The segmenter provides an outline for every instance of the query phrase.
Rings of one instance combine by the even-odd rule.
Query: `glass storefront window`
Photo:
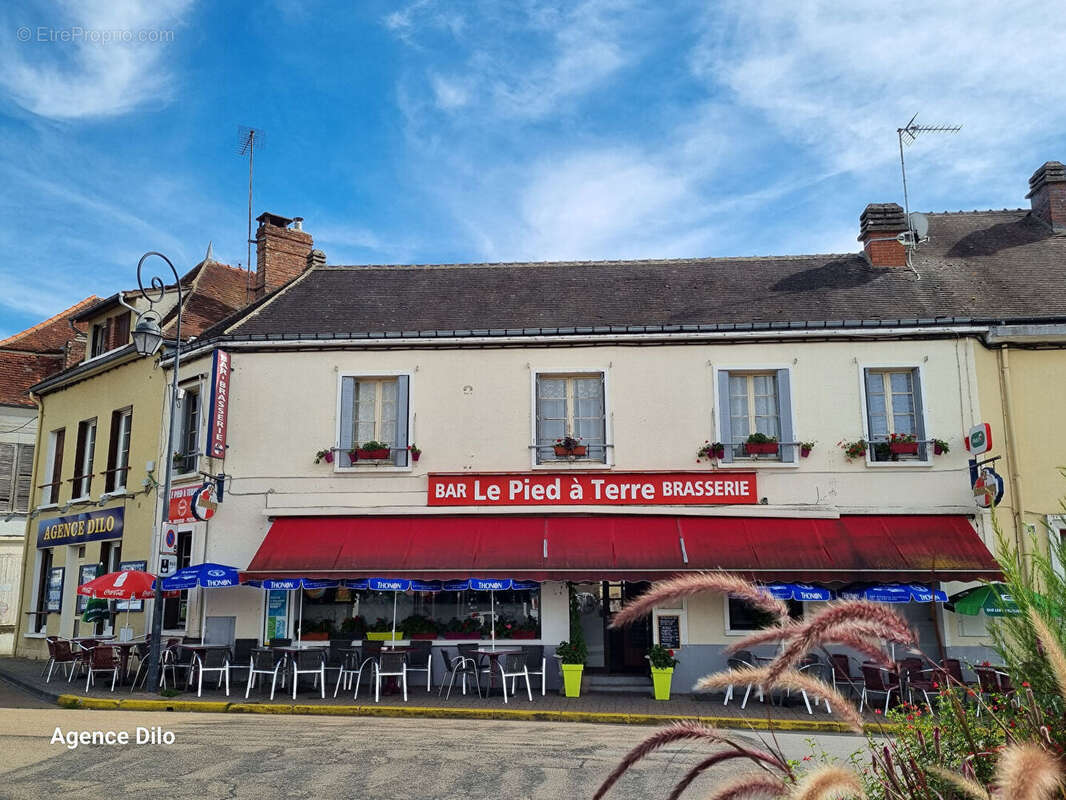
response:
[[[396,630],[406,633],[436,633],[438,638],[444,638],[449,629],[459,629],[473,638],[490,636],[493,608],[495,613],[496,638],[540,638],[540,588],[524,590],[440,592],[383,592],[340,588],[304,590],[303,633],[338,635],[351,634],[353,638],[362,638],[363,630],[391,631],[395,604]]]

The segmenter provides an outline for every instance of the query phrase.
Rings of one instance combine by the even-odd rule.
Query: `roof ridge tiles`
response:
[[[724,263],[756,261],[802,261],[814,259],[827,259],[853,257],[858,256],[857,252],[850,253],[830,253],[708,257],[687,257],[667,259],[617,259],[554,261],[474,262],[411,264],[340,264],[314,268],[318,271],[386,269],[427,269],[525,267],[627,266],[707,263]]]
[[[97,295],[90,295],[90,296],[42,321],[24,330],[14,334],[0,341],[0,347],[5,347],[10,342],[22,338],[45,328],[72,314],[72,312],[80,311],[95,304],[101,300]]]

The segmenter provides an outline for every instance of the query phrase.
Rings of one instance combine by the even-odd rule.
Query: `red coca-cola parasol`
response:
[[[79,586],[76,590],[78,594],[92,597],[112,599],[142,599],[155,597],[154,583],[156,579],[152,573],[136,570],[126,570],[124,571],[108,573]]]

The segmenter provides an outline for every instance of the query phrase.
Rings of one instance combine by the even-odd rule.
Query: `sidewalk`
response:
[[[273,701],[269,701],[269,682],[264,693],[259,682],[247,702],[244,697],[245,684],[231,682],[231,694],[227,698],[223,690],[205,687],[202,698],[197,698],[195,689],[168,698],[138,690],[131,694],[128,687],[109,692],[110,681],[102,678],[86,692],[84,678],[69,684],[60,671],[46,684],[42,674],[45,661],[16,658],[0,658],[0,677],[41,698],[61,706],[75,708],[285,714],[303,714],[539,720],[636,724],[659,724],[678,719],[696,720],[721,728],[766,729],[768,709],[778,730],[822,732],[848,732],[848,728],[820,707],[809,716],[798,694],[787,705],[770,707],[752,698],[745,710],[740,709],[738,699],[723,707],[721,695],[674,694],[669,701],[658,701],[642,694],[584,693],[578,698],[567,698],[552,690],[543,696],[535,690],[531,704],[523,691],[505,704],[499,693],[481,699],[473,692],[463,696],[457,687],[447,700],[421,686],[409,684],[409,702],[404,703],[401,695],[382,696],[380,704],[373,701],[373,689],[363,682],[357,702],[348,691],[333,699],[333,682],[328,683],[324,700],[305,678],[294,702],[292,696],[279,688]],[[869,722],[877,722],[879,717],[867,715]]]

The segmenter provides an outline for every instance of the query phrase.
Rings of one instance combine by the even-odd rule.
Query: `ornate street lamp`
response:
[[[153,356],[163,343],[163,334],[159,324],[160,316],[154,309],[154,305],[162,300],[166,292],[163,280],[157,276],[153,276],[147,290],[142,279],[142,266],[149,257],[156,256],[162,259],[172,271],[177,295],[174,359],[169,398],[169,425],[165,457],[162,511],[158,536],[162,537],[168,522],[173,460],[181,344],[181,330],[182,290],[178,273],[171,261],[164,255],[154,250],[143,254],[137,265],[137,279],[141,295],[149,304],[149,308],[140,314],[132,336],[136,350],[141,356]],[[149,652],[149,665],[145,685],[152,691],[159,691],[160,650],[163,616],[162,576],[156,578]]]

